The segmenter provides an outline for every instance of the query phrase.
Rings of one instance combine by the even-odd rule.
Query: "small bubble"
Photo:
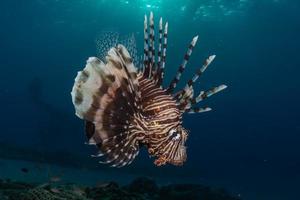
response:
[[[100,58],[100,59],[105,60],[107,53],[111,48],[116,46],[119,44],[121,44],[125,46],[133,60],[135,66],[138,66],[138,63],[140,63],[140,60],[137,54],[137,48],[136,41],[134,33],[129,34],[124,36],[120,36],[120,35],[117,31],[113,30],[106,30],[108,31],[103,31],[99,34],[95,40],[96,45],[97,53]]]

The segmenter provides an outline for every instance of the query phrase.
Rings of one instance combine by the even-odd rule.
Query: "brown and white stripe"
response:
[[[187,131],[182,127],[182,117],[183,113],[197,113],[209,111],[212,108],[206,107],[202,108],[192,107],[204,99],[226,88],[225,84],[201,93],[197,97],[193,97],[194,95],[193,85],[200,76],[215,57],[214,55],[209,57],[202,66],[188,82],[184,88],[173,94],[174,89],[175,89],[188,62],[190,56],[199,36],[194,37],[174,78],[168,87],[164,88],[162,83],[163,81],[166,57],[168,26],[168,22],[165,23],[164,30],[162,18],[160,18],[159,25],[158,53],[155,52],[155,41],[154,18],[151,11],[148,25],[148,19],[145,15],[144,26],[144,47],[143,70],[138,72],[126,48],[122,45],[118,45],[109,50],[105,62],[99,59],[94,57],[88,59],[86,66],[83,70],[78,73],[71,93],[73,102],[77,116],[85,121],[85,130],[86,136],[90,145],[96,145],[99,150],[96,154],[91,156],[101,159],[100,163],[109,164],[114,167],[122,167],[131,164],[139,152],[141,146],[146,146],[150,155],[157,159],[153,162],[159,166],[169,163],[175,165],[182,165],[187,158],[185,145],[188,135]]]
[[[167,89],[167,92],[171,94],[176,87],[177,83],[178,83],[183,72],[184,71],[189,59],[196,44],[198,39],[198,36],[195,36],[192,40],[184,57],[184,59],[182,63],[178,69],[176,76],[174,77],[169,86]]]

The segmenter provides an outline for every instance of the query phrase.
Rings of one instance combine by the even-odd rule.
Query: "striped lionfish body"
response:
[[[185,145],[188,135],[187,131],[182,127],[182,117],[183,113],[198,113],[212,110],[209,108],[198,108],[193,106],[200,101],[226,88],[226,86],[222,85],[201,93],[195,97],[193,89],[193,85],[198,78],[213,60],[216,56],[210,56],[188,82],[184,88],[174,93],[177,84],[186,65],[199,36],[194,37],[188,48],[183,61],[179,68],[175,77],[167,87],[162,86],[163,81],[166,57],[168,26],[166,22],[164,26],[161,18],[159,24],[158,44],[155,43],[155,36],[153,15],[151,12],[149,20],[149,27],[147,18],[145,15],[144,28],[144,56],[142,69],[138,69],[134,66],[132,58],[126,48],[120,44],[110,49],[107,54],[105,62],[95,57],[91,57],[87,61],[86,67],[78,73],[71,93],[77,116],[85,121],[85,132],[88,139],[88,144],[96,145],[99,151],[94,157],[104,157],[102,163],[108,163],[115,167],[121,167],[130,164],[139,153],[139,149],[143,146],[147,148],[150,155],[156,158],[154,162],[158,167],[167,163],[175,165],[182,165],[186,159],[186,149]]]

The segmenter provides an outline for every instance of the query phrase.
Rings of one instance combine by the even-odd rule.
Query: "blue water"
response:
[[[165,182],[193,182],[221,186],[247,200],[289,200],[299,199],[300,170],[300,89],[300,58],[299,54],[300,40],[300,2],[295,0],[157,0],[47,0],[15,1],[0,2],[0,44],[0,93],[1,113],[0,150],[6,145],[15,150],[14,156],[10,150],[0,154],[5,159],[13,157],[24,160],[42,160],[60,164],[69,164],[78,168],[87,166],[88,170],[94,166],[105,172],[118,174],[118,178],[122,180],[130,176],[152,176]],[[208,99],[202,105],[213,107],[211,112],[184,116],[184,126],[191,131],[188,143],[188,160],[183,167],[168,166],[159,168],[155,167],[145,152],[141,153],[131,166],[123,169],[113,169],[101,166],[87,156],[96,150],[84,145],[83,122],[75,116],[70,93],[76,73],[83,68],[88,57],[98,55],[95,41],[104,30],[115,30],[121,35],[135,34],[138,52],[142,54],[143,38],[143,16],[153,10],[157,23],[160,16],[169,21],[169,33],[165,85],[171,80],[183,58],[186,48],[193,36],[199,35],[199,40],[184,74],[180,87],[189,79],[207,56],[217,54],[216,59],[201,78],[195,89],[198,91],[222,84],[229,85],[227,90]],[[58,152],[53,160],[49,160],[48,152]],[[31,153],[24,153],[24,149],[29,149]],[[83,161],[76,157],[88,158]]]

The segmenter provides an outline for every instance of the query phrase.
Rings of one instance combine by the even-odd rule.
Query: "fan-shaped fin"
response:
[[[105,163],[110,163],[114,166],[122,165],[125,162],[129,163],[133,157],[139,151],[139,145],[134,131],[129,127],[134,118],[134,114],[139,108],[138,102],[140,98],[139,87],[136,71],[131,58],[128,52],[124,46],[119,45],[115,48],[110,49],[106,58],[106,64],[97,58],[93,57],[88,59],[86,66],[83,71],[79,72],[75,80],[72,92],[72,98],[76,111],[76,115],[86,121],[86,135],[90,144],[96,144],[100,151],[99,155],[103,155],[106,159]]]

